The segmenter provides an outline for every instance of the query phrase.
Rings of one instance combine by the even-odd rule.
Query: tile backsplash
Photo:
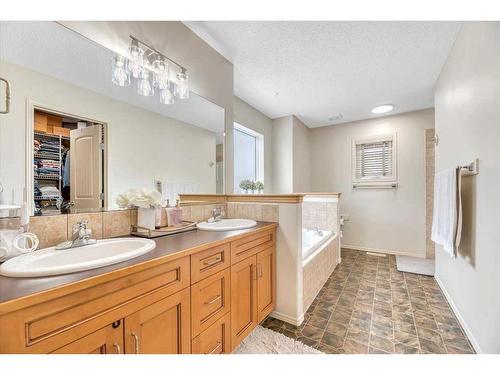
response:
[[[137,223],[137,210],[118,210],[95,213],[84,213],[48,216],[34,216],[30,218],[28,230],[38,236],[40,243],[39,248],[54,246],[72,237],[73,225],[83,220],[87,220],[92,231],[92,238],[101,239],[130,235],[131,225]],[[252,219],[257,221],[278,222],[279,218],[279,205],[268,203],[259,204],[253,203],[211,203],[209,204],[199,204],[182,206],[184,220],[197,222],[206,220],[211,217],[214,208],[221,208],[227,218],[241,218]],[[0,223],[0,229],[15,229],[19,227],[19,218],[1,218]]]
[[[35,216],[31,217],[29,222],[28,231],[34,233],[39,238],[40,242],[39,248],[54,246],[71,238],[73,230],[73,225],[84,220],[89,221],[88,225],[92,232],[92,238],[101,239],[129,235],[131,231],[131,224],[136,221],[136,210],[123,210],[94,213],[86,213],[46,216]],[[18,229],[20,222],[19,218],[2,218],[0,221],[0,229]]]
[[[39,238],[39,249],[56,245],[68,239],[68,215],[54,215],[52,216],[37,216],[31,217],[29,222],[28,231],[33,233]]]

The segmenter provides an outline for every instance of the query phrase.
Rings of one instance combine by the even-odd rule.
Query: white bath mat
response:
[[[434,276],[435,268],[435,263],[434,259],[427,259],[411,257],[408,256],[396,255],[397,270],[404,272],[419,274],[431,276]]]
[[[243,340],[240,344],[233,352],[233,354],[322,354],[322,352],[308,346],[299,341],[294,340],[280,333],[258,326],[257,326],[248,337]]]

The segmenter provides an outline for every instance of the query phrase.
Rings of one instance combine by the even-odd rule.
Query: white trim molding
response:
[[[269,315],[272,317],[296,326],[300,326],[303,323],[304,319],[304,314],[303,314],[297,319],[282,313],[275,311],[274,311]]]
[[[425,258],[425,248],[424,251],[423,249],[421,254],[417,254],[408,252],[398,251],[386,249],[379,249],[375,248],[365,247],[354,245],[342,244],[342,248],[361,251],[377,253],[382,253],[394,255],[402,255],[409,256],[417,258]]]
[[[473,347],[476,353],[480,354],[484,353],[469,327],[464,319],[460,313],[451,296],[445,287],[443,283],[439,277],[436,274],[434,277],[438,285],[442,291],[450,306],[456,316],[462,327],[466,335]]]

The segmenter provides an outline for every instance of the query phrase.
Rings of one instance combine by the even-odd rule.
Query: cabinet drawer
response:
[[[204,251],[191,255],[191,282],[194,283],[214,274],[230,266],[230,244],[225,244],[220,246],[208,249]]]
[[[207,328],[223,316],[230,311],[230,269],[228,268],[193,285],[191,289],[192,311],[192,336],[196,336]]]
[[[230,312],[209,327],[198,336],[192,340],[192,354],[223,354],[230,353]]]
[[[231,264],[234,264],[250,256],[254,255],[263,250],[275,244],[275,230],[269,230],[267,231],[261,232],[251,235],[245,237],[231,242]]]
[[[162,290],[164,294],[170,295],[190,285],[189,256],[180,259],[165,263],[109,281],[18,311],[15,316],[17,323],[15,327],[11,327],[13,336],[8,340],[13,347],[17,347],[16,351],[20,352],[29,347],[45,341],[52,341],[53,337],[63,332],[67,332],[65,336],[71,336],[69,331],[82,324],[87,323],[94,318],[101,317],[109,311],[125,305],[156,290]],[[0,338],[0,348],[4,339]],[[16,336],[16,341],[11,339]]]

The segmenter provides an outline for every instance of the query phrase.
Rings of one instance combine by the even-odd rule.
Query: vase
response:
[[[143,228],[153,230],[155,229],[156,217],[156,208],[140,208],[140,207],[136,210],[138,210],[137,217],[137,226]]]

